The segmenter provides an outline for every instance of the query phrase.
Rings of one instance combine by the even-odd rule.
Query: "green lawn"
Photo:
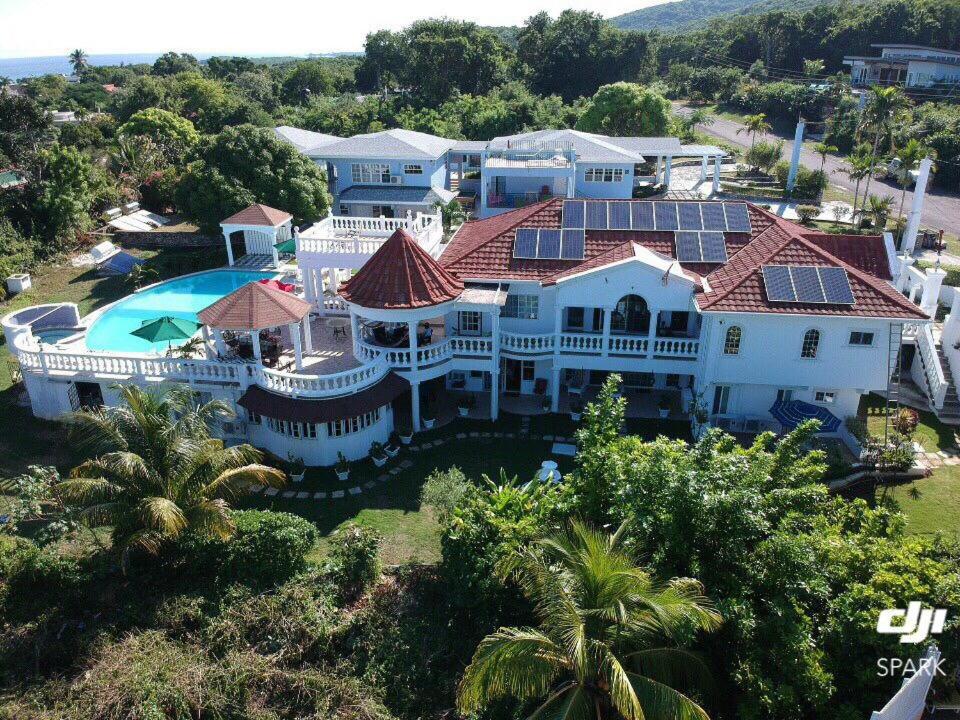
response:
[[[930,477],[894,486],[876,488],[877,495],[885,494],[897,500],[907,517],[907,530],[916,534],[931,534],[940,532],[960,539],[960,466],[945,466],[935,469]],[[939,421],[933,413],[922,411],[914,438],[927,452],[935,452],[947,448],[956,448],[958,444],[957,432],[960,427],[947,426]],[[882,435],[884,422],[884,401],[878,395],[868,395],[861,404],[861,412],[866,418],[869,431],[876,435]]]

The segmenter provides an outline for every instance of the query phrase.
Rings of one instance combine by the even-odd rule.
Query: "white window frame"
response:
[[[403,169],[404,175],[423,175],[424,172],[422,164],[414,164],[404,164]]]
[[[508,294],[503,310],[500,317],[534,320],[538,319],[539,313],[539,296],[534,294],[527,294],[518,293],[514,294]]]
[[[724,338],[723,351],[723,355],[729,357],[735,357],[740,355],[743,335],[742,327],[738,325],[732,325],[727,328]],[[731,340],[731,334],[735,332],[735,338]]]
[[[349,211],[349,206],[346,204],[341,203],[339,206],[340,215],[343,216],[349,216],[350,212]]]
[[[851,330],[848,339],[848,345],[855,347],[873,347],[876,336],[875,332],[871,331],[857,330]],[[870,340],[869,342],[854,342],[854,336],[858,336],[861,341],[865,336],[869,336]]]
[[[459,324],[459,332],[466,335],[480,335],[482,331],[482,314],[478,311],[460,311]]]
[[[807,328],[804,332],[802,339],[801,346],[800,358],[804,360],[816,360],[819,356],[819,350],[822,344],[823,334],[818,328]],[[810,333],[816,333],[816,341],[813,347],[812,354],[808,354],[807,347],[807,338]]]
[[[788,402],[792,401],[794,389],[790,388],[781,388],[777,390],[777,401]]]
[[[389,184],[391,175],[390,165],[386,163],[353,163],[351,167],[351,175],[353,183],[358,184]]]
[[[584,177],[585,182],[608,183],[618,183],[623,181],[625,174],[624,168],[604,167],[598,168],[588,168],[585,170]]]
[[[712,411],[710,415],[723,415],[728,413],[729,409],[729,404],[731,389],[731,385],[715,385],[714,394],[711,406]]]
[[[836,400],[836,392],[828,390],[821,390],[819,391],[815,391],[814,396],[814,402],[822,404],[834,404]]]

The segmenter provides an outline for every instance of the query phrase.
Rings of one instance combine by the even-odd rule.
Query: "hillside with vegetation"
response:
[[[840,0],[676,0],[643,8],[609,18],[612,24],[624,30],[654,30],[671,31],[703,24],[715,17],[757,14],[777,10],[802,10],[828,2],[835,2]]]

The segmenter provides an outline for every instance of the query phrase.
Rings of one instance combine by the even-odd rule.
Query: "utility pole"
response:
[[[911,208],[901,245],[901,251],[904,257],[911,257],[914,251],[919,228],[925,194],[933,161],[929,156],[921,160],[918,176],[913,193]]]
[[[805,121],[801,119],[797,123],[792,152],[791,163],[786,184],[786,191],[788,195],[792,193],[795,187],[803,141],[805,126]]]

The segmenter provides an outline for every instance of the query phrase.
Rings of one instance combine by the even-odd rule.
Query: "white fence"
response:
[[[921,387],[925,387],[933,407],[938,410],[942,409],[948,386],[936,347],[931,325],[928,323],[919,328],[916,337],[916,342],[920,361],[919,368],[915,362],[912,368],[912,376],[916,384]]]
[[[933,645],[928,648],[921,661],[917,672],[911,677],[904,680],[902,686],[881,710],[872,712],[871,720],[918,720],[923,712],[928,691],[936,672],[937,664],[941,654],[937,646]]]
[[[299,235],[297,251],[298,261],[310,260],[309,254],[325,256],[352,256],[369,257],[399,228],[411,234],[422,248],[436,258],[439,254],[443,234],[442,217],[438,214],[418,214],[405,218],[330,216],[316,223]]]

